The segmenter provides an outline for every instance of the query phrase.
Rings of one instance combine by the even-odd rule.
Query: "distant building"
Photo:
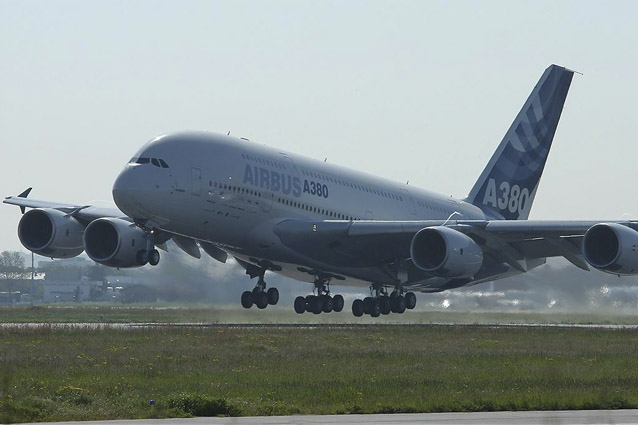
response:
[[[86,281],[74,280],[70,281],[64,280],[46,280],[43,284],[43,303],[62,302],[85,302],[91,300],[92,290],[101,292],[102,282],[98,281]]]

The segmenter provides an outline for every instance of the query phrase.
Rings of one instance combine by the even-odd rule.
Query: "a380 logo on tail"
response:
[[[511,185],[506,181],[501,182],[498,186],[495,180],[491,178],[488,181],[484,196],[483,203],[485,205],[490,205],[493,207],[502,211],[505,210],[513,214],[517,213],[520,214],[525,210],[525,207],[530,196],[530,191],[526,188],[521,188],[518,184]]]

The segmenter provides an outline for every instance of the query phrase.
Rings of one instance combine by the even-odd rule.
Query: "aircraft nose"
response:
[[[135,171],[134,167],[126,166],[124,170],[120,173],[113,184],[112,193],[113,199],[120,210],[129,216],[134,217],[135,213],[135,208],[137,196],[139,195],[139,179]]]

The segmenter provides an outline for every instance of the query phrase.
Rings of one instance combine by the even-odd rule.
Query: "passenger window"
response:
[[[168,164],[162,159],[159,159],[159,163],[160,163],[162,168],[169,168]]]
[[[151,161],[154,166],[159,167],[160,167],[159,161],[155,158],[152,158]]]

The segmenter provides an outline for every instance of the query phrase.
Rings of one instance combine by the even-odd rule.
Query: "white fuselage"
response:
[[[232,137],[214,134],[192,132],[160,136],[142,147],[117,178],[113,188],[114,199],[120,209],[129,216],[170,233],[217,244],[242,259],[252,263],[263,261],[275,262],[281,266],[281,273],[300,280],[312,281],[314,277],[305,270],[325,266],[302,257],[283,246],[272,230],[277,223],[287,219],[356,221],[363,220],[444,220],[454,214],[455,219],[484,220],[486,216],[479,208],[463,201],[378,177]],[[365,283],[384,278],[372,270],[346,269],[336,270],[354,283]]]

